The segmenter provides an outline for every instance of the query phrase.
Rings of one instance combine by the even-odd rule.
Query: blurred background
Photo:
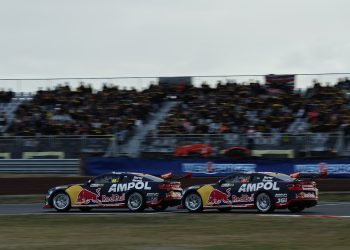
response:
[[[40,86],[36,92],[24,92],[9,90],[0,91],[0,158],[0,171],[4,173],[37,173],[86,174],[85,161],[80,160],[92,157],[112,157],[162,160],[186,159],[237,160],[278,159],[283,160],[293,159],[344,160],[350,156],[350,99],[350,81],[347,73],[339,74],[303,75],[291,75],[201,76],[136,78],[86,79],[4,79],[0,81],[21,86],[33,86],[33,82]],[[63,163],[55,166],[40,163],[44,159],[51,159],[52,164],[57,161]],[[296,88],[302,83],[308,83],[306,88]]]

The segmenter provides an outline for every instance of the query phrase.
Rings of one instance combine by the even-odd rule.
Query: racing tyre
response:
[[[218,211],[225,213],[230,212],[232,208],[228,207],[221,207],[223,208],[218,208]]]
[[[261,193],[259,194],[258,194],[255,200],[255,205],[259,212],[264,213],[268,213],[272,212],[275,208],[273,202],[273,201],[270,195],[266,193]]]
[[[52,201],[52,206],[59,212],[64,212],[68,211],[71,207],[71,202],[69,197],[67,193],[63,192],[58,192],[53,196]]]
[[[198,193],[193,193],[195,192],[187,194],[184,200],[184,205],[187,210],[191,212],[201,212],[203,209],[203,205],[201,197]]]
[[[288,210],[293,213],[298,213],[303,211],[304,209],[304,207],[303,206],[293,205],[291,206],[290,207],[289,205]]]
[[[92,208],[90,207],[83,207],[78,209],[82,212],[87,212],[91,211]]]
[[[160,205],[158,206],[153,206],[152,209],[159,212],[166,210],[168,207],[167,205]]]
[[[128,196],[127,202],[127,206],[130,211],[135,212],[142,212],[145,208],[145,200],[143,196],[139,193],[138,192],[134,192]]]

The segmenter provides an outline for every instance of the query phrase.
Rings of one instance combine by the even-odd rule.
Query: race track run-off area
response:
[[[63,213],[59,213],[52,209],[43,209],[41,204],[36,203],[34,204],[0,204],[0,216],[9,215],[95,215],[121,215],[136,216],[142,214],[146,214],[150,216],[157,216],[157,214],[171,213],[174,214],[180,213],[184,214],[188,213],[186,209],[169,208],[165,211],[161,212],[157,212],[151,209],[150,208],[141,213],[133,213],[126,209],[94,209],[89,212],[82,212],[77,209],[72,209],[68,212]],[[259,213],[254,209],[232,209],[229,213],[233,215],[238,214],[248,214],[254,216],[256,215],[261,216],[284,216],[297,217],[302,216],[327,217],[350,218],[350,202],[319,202],[318,206],[306,209],[300,213],[292,213],[285,209],[278,209],[269,214],[263,214]],[[220,213],[217,209],[207,209],[201,213]]]
[[[261,214],[254,210],[233,210],[228,213],[222,213],[216,210],[206,210],[201,213],[190,213],[183,209],[170,208],[164,212],[156,212],[151,209],[147,209],[141,213],[133,213],[125,209],[95,209],[89,212],[81,212],[77,209],[73,209],[69,212],[58,213],[54,210],[42,210],[42,204],[0,204],[0,249],[5,250],[15,249],[38,250],[50,249],[61,250],[73,249],[96,250],[108,249],[175,250],[185,249],[194,250],[269,249],[350,249],[350,202],[321,202],[316,206],[298,214],[291,213],[287,210],[278,210],[270,214]]]

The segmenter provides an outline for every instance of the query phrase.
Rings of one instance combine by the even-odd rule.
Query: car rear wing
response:
[[[319,172],[298,172],[290,174],[290,177],[300,179],[312,179],[323,178],[327,178],[328,174],[327,169],[324,167],[320,167],[319,170]]]
[[[191,178],[192,177],[192,173],[190,172],[184,175],[180,176],[173,175],[170,171],[169,173],[168,173],[161,175],[161,179],[162,178],[166,180],[173,181],[179,181],[183,179]]]

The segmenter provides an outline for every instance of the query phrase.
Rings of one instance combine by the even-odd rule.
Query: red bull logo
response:
[[[232,202],[235,203],[249,203],[254,201],[254,196],[253,194],[251,195],[244,194],[240,196],[232,195]]]
[[[114,203],[118,202],[125,201],[125,194],[119,195],[113,194],[110,196],[102,195],[102,203]]]
[[[84,189],[83,190],[82,189],[78,195],[76,202],[78,204],[82,204],[97,203],[99,202],[97,198],[98,196],[98,195],[88,190]]]
[[[208,198],[207,204],[208,203],[210,203],[218,205],[219,204],[223,203],[227,204],[231,204],[231,201],[228,199],[229,195],[216,189],[214,189],[210,194]]]
[[[313,193],[308,193],[302,192],[297,194],[296,193],[296,198],[299,199],[315,199],[316,197],[317,196]]]

